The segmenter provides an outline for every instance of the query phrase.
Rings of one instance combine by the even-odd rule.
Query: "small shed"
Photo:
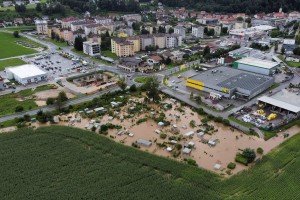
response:
[[[186,137],[190,137],[194,135],[194,131],[190,131],[185,134]]]
[[[153,143],[149,141],[144,139],[139,139],[135,142],[138,144],[146,147],[150,147],[152,144]]]
[[[183,154],[190,155],[190,154],[192,150],[188,148],[184,148],[182,151]]]
[[[162,122],[158,122],[159,127],[160,126],[164,126],[164,123]]]
[[[217,143],[213,140],[209,140],[208,143],[208,145],[213,146],[217,145],[215,144]]]
[[[167,147],[167,151],[170,152],[173,150],[172,147]]]

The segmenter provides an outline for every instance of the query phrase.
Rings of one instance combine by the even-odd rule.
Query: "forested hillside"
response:
[[[162,0],[158,1],[165,5],[173,7],[179,7],[183,6],[189,8],[193,8],[199,10],[211,11],[218,12],[234,12],[232,13],[242,12],[251,13],[266,12],[266,13],[278,11],[281,6],[284,12],[296,10],[300,11],[300,0]]]

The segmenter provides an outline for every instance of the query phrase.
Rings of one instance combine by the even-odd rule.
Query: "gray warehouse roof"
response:
[[[259,75],[252,73],[232,68],[226,67],[217,67],[219,68],[214,68],[198,74],[189,78],[191,79],[199,81],[203,81],[205,86],[210,85],[215,85],[221,87],[223,87],[229,89],[235,88],[239,88],[247,90],[253,90],[261,85],[265,82],[274,78],[267,76]]]

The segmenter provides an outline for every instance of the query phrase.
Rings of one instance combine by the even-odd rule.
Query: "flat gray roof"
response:
[[[255,74],[232,68],[226,67],[218,67],[216,68],[210,69],[206,71],[190,77],[190,79],[196,80],[204,82],[204,85],[214,85],[225,88],[231,89],[235,88],[239,88],[247,90],[253,90],[272,78],[272,77],[260,75]]]
[[[285,101],[278,99],[276,99],[276,95],[274,99],[274,97],[263,96],[259,98],[258,97],[258,101],[264,102],[283,109],[293,112],[298,113],[300,112],[300,106],[297,106]],[[300,98],[298,98],[298,102],[300,102]]]

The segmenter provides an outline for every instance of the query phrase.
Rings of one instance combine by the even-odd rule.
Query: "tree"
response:
[[[284,47],[283,48],[282,46],[281,51],[282,56],[285,52],[286,51]]]
[[[174,32],[174,28],[170,27],[169,30],[169,34],[175,33]]]
[[[251,23],[251,18],[247,18],[246,20],[245,18],[245,22],[249,24]]]
[[[149,77],[143,85],[143,88],[147,89],[146,90],[146,94],[149,100],[150,99],[152,101],[158,101],[160,99],[159,92],[159,82],[157,78],[155,77]]]
[[[294,55],[300,55],[300,47],[298,47],[293,50]]]
[[[278,43],[276,42],[275,44],[274,51],[277,52],[278,50]]]
[[[161,26],[159,26],[158,33],[166,33],[166,31],[165,27]]]
[[[17,107],[16,105],[15,112],[22,112],[24,110],[23,106],[19,105]]]
[[[37,3],[36,6],[36,8],[35,8],[37,12],[41,12],[42,10],[42,8],[41,3]]]
[[[135,84],[134,84],[130,86],[129,91],[132,92],[136,92],[137,90],[137,88]]]
[[[206,36],[214,36],[215,34],[215,30],[213,29],[209,29],[206,34],[208,35]]]
[[[221,33],[225,35],[226,34],[228,33],[228,27],[222,27],[221,32]]]
[[[126,90],[127,84],[125,80],[126,79],[120,79],[117,83],[121,90],[124,91]]]
[[[204,27],[204,34],[207,34],[208,32],[208,27]]]
[[[295,43],[299,45],[300,45],[300,32],[296,37],[295,39]]]
[[[152,33],[155,34],[157,33],[157,31],[156,27],[153,27],[153,29]]]
[[[203,51],[203,56],[205,56],[210,53],[210,47],[209,46],[205,46],[205,47]]]
[[[52,28],[51,33],[51,39],[54,40],[56,35],[54,31],[53,30]]]
[[[18,31],[14,31],[13,34],[13,35],[15,38],[19,38],[20,36],[19,37],[19,32]]]
[[[75,38],[74,44],[74,48],[78,51],[82,51],[83,49],[83,41],[84,41],[82,37],[80,36],[79,36]]]
[[[167,65],[171,64],[172,61],[169,56],[165,61],[166,66]]]
[[[149,34],[149,31],[147,30],[143,27],[141,31],[141,34]]]
[[[239,16],[238,18],[237,16],[237,21],[241,21],[240,22],[244,20],[243,17]]]
[[[16,3],[15,8],[16,12],[23,13],[27,12],[26,11],[26,6],[24,4],[18,5]]]
[[[53,105],[55,102],[55,98],[53,98],[49,97],[48,99],[47,97],[46,104],[47,105]]]
[[[55,103],[59,110],[61,110],[61,109],[64,104],[68,99],[68,96],[67,98],[66,93],[62,91],[62,92],[59,93],[55,101]]]
[[[248,163],[251,163],[255,160],[256,156],[255,151],[253,149],[247,148],[245,149],[244,149],[242,153],[243,157],[244,157],[246,158]]]

